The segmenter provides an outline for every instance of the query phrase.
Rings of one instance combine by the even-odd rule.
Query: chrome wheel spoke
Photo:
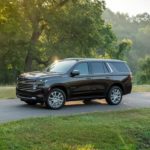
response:
[[[64,100],[64,95],[59,91],[52,91],[49,96],[48,98],[48,102],[51,107],[54,108],[58,108],[63,104]]]
[[[120,102],[122,93],[121,92],[120,90],[115,88],[115,89],[112,90],[110,96],[112,102],[116,104]]]

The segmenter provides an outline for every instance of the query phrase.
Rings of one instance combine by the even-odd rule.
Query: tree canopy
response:
[[[127,59],[126,59],[131,67],[132,70],[134,74],[138,71],[138,63],[139,59],[144,58],[145,56],[150,54],[150,14],[146,13],[140,14],[136,16],[132,17],[130,17],[126,14],[114,13],[110,10],[108,9],[104,11],[103,17],[107,23],[111,23],[112,24],[112,28],[118,39],[121,40],[125,38],[125,39],[129,39],[132,40],[132,45],[131,50],[124,54]]]
[[[21,0],[0,0],[0,83],[10,83],[14,82],[18,74],[25,71],[41,70],[56,58],[62,59],[68,57],[102,57],[122,59],[128,62],[134,74],[138,73],[138,63],[139,59],[143,58],[150,53],[150,47],[149,43],[150,35],[150,15],[146,13],[138,15],[134,17],[130,17],[126,14],[114,13],[109,10],[105,9],[105,1],[93,0]]]
[[[103,1],[95,0],[31,0],[13,0],[15,1],[7,0],[0,0],[0,11],[2,12],[0,15],[0,66],[1,70],[0,81],[3,82],[14,81],[17,74],[25,70],[26,71],[36,70],[42,68],[48,64],[54,57],[62,58],[69,57],[97,57],[106,53],[106,52],[110,53],[111,51],[115,49],[115,44],[117,40],[114,34],[111,29],[111,26],[105,23],[104,19],[102,19],[102,14],[105,8],[105,4]]]

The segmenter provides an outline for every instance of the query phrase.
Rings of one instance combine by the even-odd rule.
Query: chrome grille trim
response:
[[[20,77],[19,79],[18,77],[17,85],[17,89],[27,91],[33,91],[33,85],[35,84],[36,80],[35,79],[31,79],[25,78]]]
[[[33,83],[37,81],[35,79],[31,79],[20,77],[18,78],[18,82]]]
[[[36,100],[36,97],[28,97],[17,95],[18,98],[25,99]]]

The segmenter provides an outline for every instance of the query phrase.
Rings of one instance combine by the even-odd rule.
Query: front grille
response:
[[[33,87],[36,81],[37,80],[32,79],[24,78],[19,77],[21,78],[18,78],[17,87],[20,91],[21,90],[29,91],[33,90]]]
[[[33,83],[37,81],[35,79],[31,79],[20,77],[18,78],[18,82],[20,82]]]

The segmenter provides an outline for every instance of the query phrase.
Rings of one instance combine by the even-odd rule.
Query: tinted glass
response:
[[[80,73],[80,75],[88,75],[89,73],[88,68],[88,64],[86,63],[82,63],[78,64],[77,66],[75,66],[74,70],[78,70]]]
[[[105,73],[109,73],[110,72],[107,66],[106,67],[106,63],[104,63],[104,67]]]
[[[114,72],[130,72],[130,71],[126,63],[122,62],[109,62],[110,67],[111,67]]]
[[[54,63],[49,67],[46,69],[48,73],[49,72],[64,73],[65,73],[77,62],[73,60],[70,61],[62,61],[55,63]]]
[[[93,62],[91,63],[92,69],[92,73],[95,74],[100,74],[105,73],[103,63],[99,62]]]

